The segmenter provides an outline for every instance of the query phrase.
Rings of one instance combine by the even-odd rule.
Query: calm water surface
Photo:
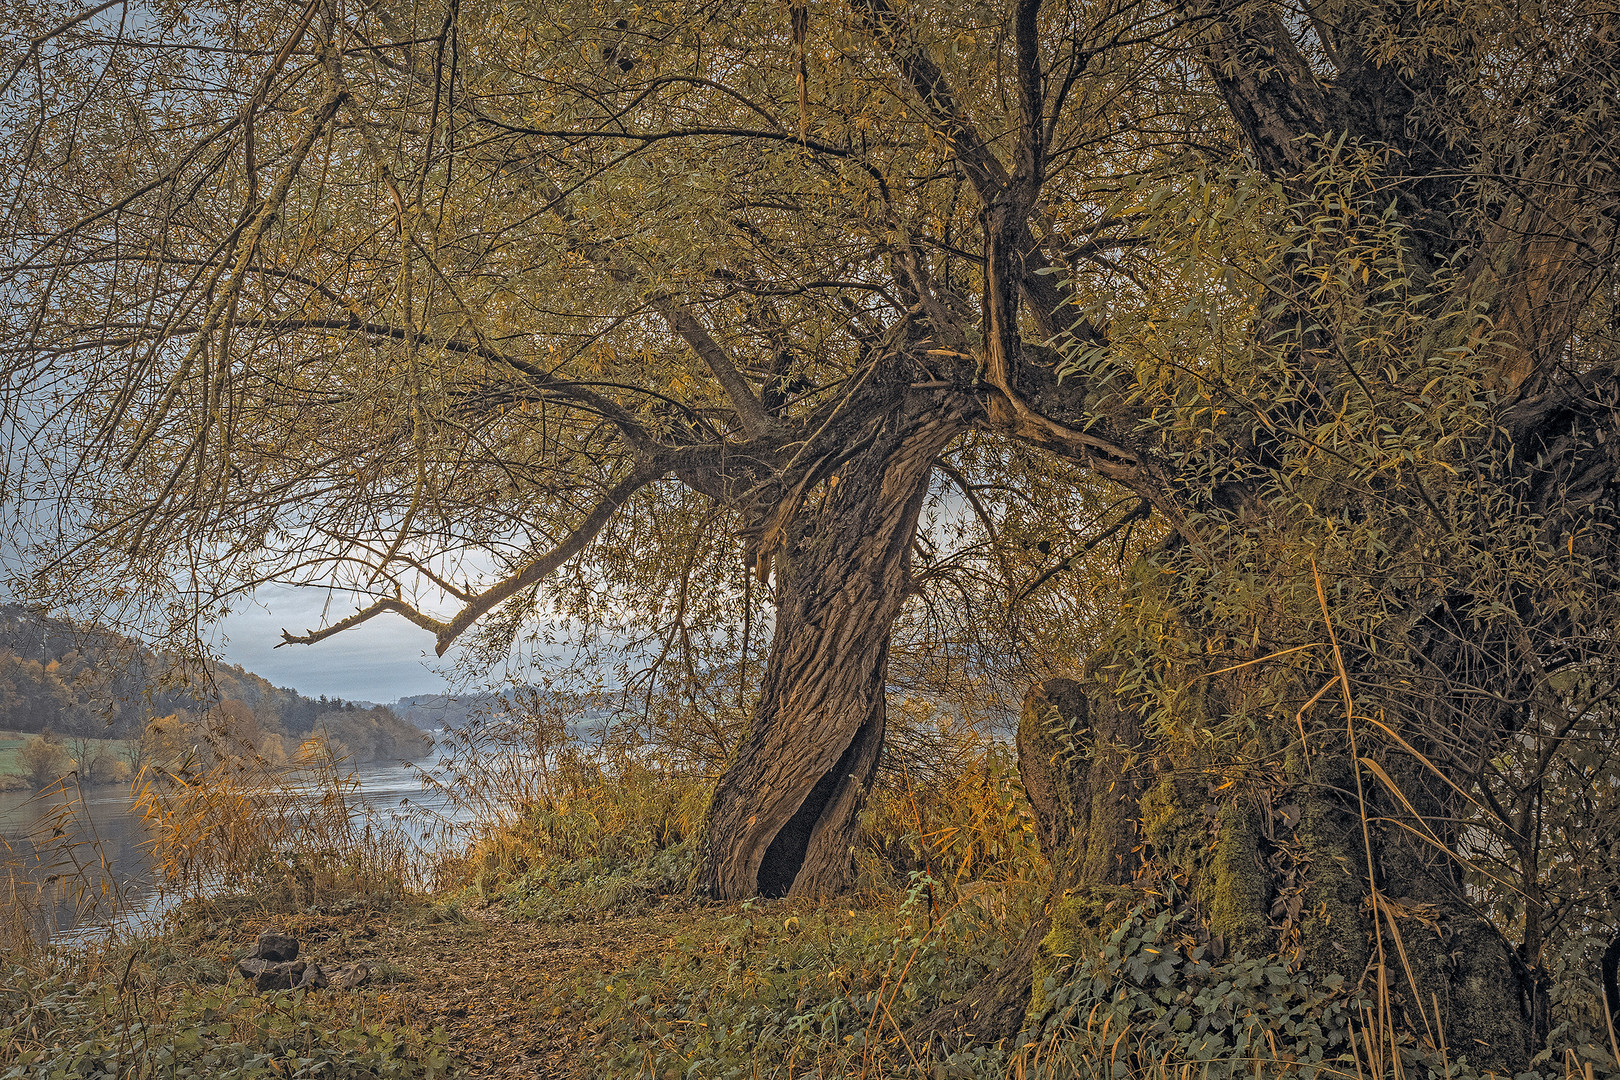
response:
[[[10,891],[34,896],[42,885],[47,893],[42,929],[65,941],[101,933],[108,923],[131,929],[161,913],[172,899],[156,887],[147,833],[125,785],[84,788],[81,802],[74,795],[71,815],[64,813],[66,799],[0,791],[0,906],[14,903]],[[415,772],[400,764],[372,763],[353,770],[357,785],[355,814],[401,830],[415,842],[423,858],[442,841],[445,827],[467,823],[467,816],[441,792],[423,790]]]

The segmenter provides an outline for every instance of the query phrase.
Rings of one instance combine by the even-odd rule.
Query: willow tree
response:
[[[739,556],[775,608],[750,718],[714,793],[699,852],[699,885],[719,897],[836,891],[846,880],[853,817],[881,754],[890,631],[925,573],[913,564],[923,503],[987,445],[1081,470],[1123,499],[1098,536],[1150,516],[1169,539],[1134,568],[1112,641],[1086,670],[1090,742],[1065,730],[1051,836],[1065,893],[1124,888],[1154,868],[1190,882],[1205,932],[1259,949],[1302,939],[1304,963],[1354,976],[1392,911],[1435,911],[1464,929],[1478,968],[1434,987],[1535,985],[1536,949],[1472,910],[1466,845],[1496,856],[1529,839],[1491,783],[1525,774],[1503,758],[1597,722],[1608,691],[1609,474],[1612,16],[1576,2],[1531,21],[1500,5],[1330,2],[1288,16],[1269,4],[995,3],[396,5],[316,1],[291,12],[271,6],[29,9],[6,61],[6,342],[13,515],[31,534],[32,588],[61,597],[194,607],[266,580],[340,579],[363,597],[356,614],[287,639],[312,642],[382,614],[405,616],[449,644],[478,625],[499,642],[548,598],[628,581],[679,606]],[[682,520],[729,541],[683,561],[657,540]],[[1537,1038],[1495,995],[1504,1060],[1524,1059]],[[1329,675],[1342,690],[1344,746],[1313,724]],[[1093,811],[1083,760],[1116,762],[1108,813]],[[1366,756],[1357,737],[1371,716],[1406,758]],[[1286,792],[1305,832],[1279,840],[1268,810]],[[1297,862],[1231,876],[1284,850]],[[1206,787],[1217,825],[1200,835]],[[1480,1018],[1453,1009],[1448,1032]]]
[[[1167,99],[1149,52],[1173,23],[1122,4],[1045,15],[1029,5],[1010,40],[992,9],[898,10],[881,1],[827,9],[452,4],[437,10],[313,3],[295,12],[253,5],[77,15],[72,7],[30,12],[9,66],[6,333],[15,517],[33,536],[31,591],[189,613],[264,580],[340,580],[364,597],[355,614],[286,639],[310,643],[387,612],[434,631],[441,651],[477,624],[499,639],[549,596],[589,597],[596,583],[633,580],[658,601],[725,571],[710,557],[680,566],[667,545],[627,543],[679,517],[722,535],[775,605],[751,720],[712,799],[700,863],[701,885],[721,897],[838,891],[847,877],[854,815],[880,757],[890,630],[915,584],[913,544],[932,477],[964,478],[966,437],[1006,437],[1068,457],[1136,492],[1114,516],[1146,499],[1177,516],[1164,473],[1116,422],[1084,420],[1077,393],[1057,384],[1053,353],[1022,345],[1017,323],[1048,339],[1073,322],[1056,268],[1137,243],[1098,213],[1089,192],[1187,142],[1207,101]]]
[[[1260,5],[1190,5],[1180,13],[1207,90],[1220,96],[1246,155],[1214,172],[1180,167],[1131,187],[1115,212],[1152,216],[1151,250],[1127,286],[1088,304],[1064,344],[1063,374],[1086,388],[1088,410],[1118,419],[1169,468],[1171,535],[1137,565],[1114,634],[1078,682],[1051,682],[1032,694],[1019,732],[1026,777],[1059,873],[1052,904],[1015,966],[925,1027],[987,1035],[1017,1030],[1034,981],[1036,1009],[1064,970],[1157,889],[1173,894],[1205,954],[1284,955],[1303,983],[1325,986],[1335,975],[1377,998],[1381,1030],[1402,1031],[1478,1068],[1525,1070],[1554,1032],[1600,1063],[1612,1054],[1596,961],[1620,914],[1614,858],[1616,403],[1614,328],[1616,25],[1611,13],[1575,8],[1542,11],[1528,24],[1517,7],[1328,3],[1295,17]],[[1174,993],[1181,969],[1143,977],[1146,999]],[[1104,271],[1083,267],[1074,293],[1088,296]]]

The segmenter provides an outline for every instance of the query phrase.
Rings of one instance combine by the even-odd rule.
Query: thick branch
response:
[[[668,468],[661,460],[642,461],[603,498],[591,512],[558,546],[479,595],[438,632],[436,651],[441,657],[452,642],[481,616],[522,590],[538,582],[579,553],[602,531],[616,512],[636,491],[664,475]]]
[[[1018,0],[1013,19],[1019,94],[1019,127],[1015,154],[1013,185],[1028,189],[1020,194],[1021,200],[1026,198],[1032,203],[1044,180],[1045,162],[1045,140],[1043,82],[1044,76],[1039,47],[1038,18],[1042,0]]]
[[[1007,170],[963,112],[942,71],[910,37],[910,25],[884,0],[851,0],[855,15],[864,20],[912,89],[928,109],[936,129],[950,145],[982,202],[988,204],[1009,180]]]
[[[275,648],[290,644],[313,644],[359,625],[384,612],[394,612],[402,615],[416,625],[441,635],[447,625],[421,612],[397,598],[384,598],[359,612],[336,623],[317,631],[307,631],[301,635],[295,635],[286,630],[282,630],[282,640]]]
[[[664,462],[648,460],[640,463],[604,497],[590,513],[559,545],[493,586],[478,594],[449,622],[438,620],[419,611],[397,598],[383,598],[361,611],[326,628],[297,635],[284,630],[277,648],[287,644],[313,644],[363,623],[380,614],[390,612],[401,614],[415,624],[437,634],[436,653],[442,656],[452,642],[479,618],[499,604],[553,572],[584,549],[605,527],[619,508],[638,490],[667,472]]]
[[[752,439],[764,438],[774,432],[776,424],[725,352],[697,319],[667,296],[659,295],[651,298],[654,305],[675,332],[697,353],[720,383],[746,434]]]
[[[1205,47],[1210,71],[1230,111],[1262,169],[1275,178],[1294,177],[1306,169],[1313,151],[1308,138],[1328,133],[1328,106],[1319,84],[1282,22],[1269,11],[1257,12],[1234,3],[1220,6],[1214,32]],[[1190,22],[1203,13],[1196,5],[1184,5],[1184,17]]]

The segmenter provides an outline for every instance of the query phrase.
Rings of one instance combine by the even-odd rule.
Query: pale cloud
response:
[[[434,656],[434,635],[395,615],[384,615],[313,645],[287,645],[278,649],[282,628],[297,633],[322,626],[352,613],[353,605],[340,596],[329,600],[326,591],[267,585],[258,589],[252,602],[236,609],[219,624],[215,645],[224,657],[278,686],[294,688],[302,694],[389,703],[405,696],[446,692],[449,686],[443,673],[450,665]]]

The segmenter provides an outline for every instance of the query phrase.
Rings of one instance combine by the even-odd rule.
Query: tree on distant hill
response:
[[[117,756],[124,767],[123,771],[132,779],[139,778],[151,762],[152,742],[146,731],[146,729],[135,735],[124,739]]]
[[[408,760],[420,757],[428,740],[416,727],[398,718],[388,707],[379,706],[374,708],[327,711],[317,715],[312,731],[325,736],[343,748],[341,756],[347,756],[355,763]]]
[[[205,755],[208,745],[195,725],[193,716],[184,710],[151,719],[144,728],[140,737],[142,759],[144,763],[161,769],[172,770],[180,767],[183,762]]]

